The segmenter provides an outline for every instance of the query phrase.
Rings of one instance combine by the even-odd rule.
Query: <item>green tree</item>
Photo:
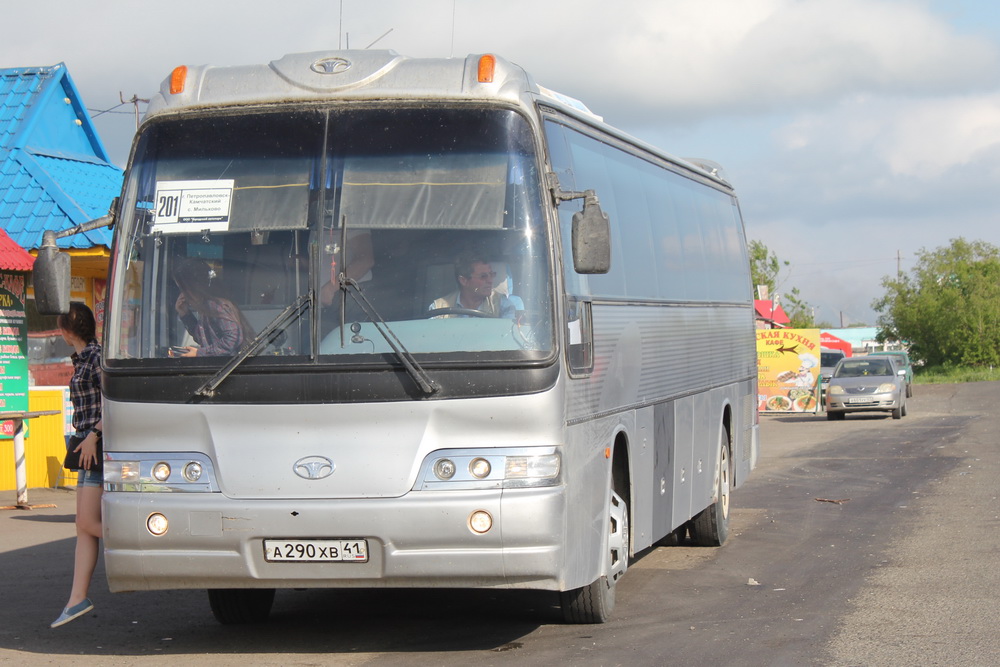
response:
[[[790,328],[811,328],[815,327],[813,312],[813,307],[803,299],[798,289],[794,287],[779,297],[778,292],[778,280],[781,270],[791,264],[787,261],[783,261],[761,241],[751,240],[748,245],[750,261],[751,276],[755,292],[758,286],[763,285],[768,288],[768,298],[780,301],[783,309],[790,319]]]
[[[900,340],[909,342],[912,356],[930,366],[951,365],[979,367],[1000,365],[1000,249],[986,242],[952,239],[950,246],[919,251],[917,262],[911,273],[883,279],[884,295],[871,304],[878,315],[879,340]]]
[[[816,327],[814,316],[813,307],[803,299],[798,289],[793,287],[789,292],[784,294],[782,298],[782,306],[789,318],[791,328],[812,328]]]
[[[769,250],[765,244],[756,240],[751,240],[748,247],[750,260],[751,277],[755,294],[758,286],[763,285],[768,288],[768,298],[774,298],[777,288],[777,279],[782,267],[790,265],[787,261],[781,262],[773,251]]]

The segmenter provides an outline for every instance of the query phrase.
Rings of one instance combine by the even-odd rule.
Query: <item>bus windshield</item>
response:
[[[549,356],[553,345],[551,276],[536,151],[528,122],[514,111],[482,108],[386,108],[353,106],[209,113],[162,119],[147,126],[138,140],[119,215],[111,285],[106,357],[113,365],[157,358],[173,364],[220,366],[251,343],[293,303],[297,313],[272,331],[248,363],[260,363],[277,356],[291,363],[360,363],[380,361],[392,348],[378,328],[387,326],[409,352],[429,361],[535,360]]]

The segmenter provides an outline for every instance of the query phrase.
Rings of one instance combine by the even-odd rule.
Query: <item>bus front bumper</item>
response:
[[[134,590],[224,588],[418,587],[517,588],[560,590],[566,558],[560,546],[564,542],[566,509],[564,486],[486,491],[420,491],[389,499],[237,501],[218,493],[148,493],[107,491],[103,498],[105,562],[110,589],[114,592]],[[367,562],[269,562],[265,557],[264,540],[366,540]],[[470,519],[474,512],[488,512],[493,527],[482,533],[474,532]],[[155,536],[146,526],[154,513],[166,518],[166,533]]]

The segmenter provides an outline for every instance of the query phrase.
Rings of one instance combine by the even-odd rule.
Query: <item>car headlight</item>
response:
[[[839,385],[832,385],[828,387],[828,393],[832,395],[841,395],[845,393],[844,388]]]
[[[894,383],[883,383],[877,388],[876,393],[890,393],[896,390],[896,386]]]
[[[413,490],[459,490],[537,487],[558,485],[561,478],[561,457],[556,447],[541,447],[537,448],[512,448],[453,450],[443,450],[432,453],[425,458]]]

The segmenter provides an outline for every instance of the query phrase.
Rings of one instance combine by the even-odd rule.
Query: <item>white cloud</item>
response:
[[[522,20],[536,3],[525,0],[510,0],[487,29],[474,25],[460,41],[490,44],[535,72],[541,81],[587,100],[601,114],[600,102],[629,117],[684,117],[780,110],[787,107],[828,105],[844,96],[869,91],[885,94],[926,94],[990,88],[1000,72],[1000,58],[996,45],[981,37],[959,34],[942,19],[928,12],[924,3],[901,0],[673,0],[661,2],[582,0],[552,23],[544,23],[545,37]]]
[[[721,161],[739,192],[751,237],[762,240],[794,265],[788,284],[798,286],[807,300],[829,310],[867,313],[881,276],[894,271],[897,249],[906,263],[920,247],[934,248],[959,235],[998,243],[1000,234],[993,222],[1000,203],[1000,48],[982,36],[958,31],[926,0],[509,0],[499,3],[465,0],[343,0],[343,29],[356,49],[393,30],[375,46],[418,57],[495,52],[525,67],[542,84],[580,98],[609,121],[682,155],[700,155]],[[65,60],[89,107],[105,108],[118,104],[118,95],[148,97],[175,65],[265,63],[287,53],[337,48],[341,21],[339,0],[241,0],[182,0],[127,8],[112,0],[4,3],[4,23],[29,29],[8,30],[0,44],[0,66],[48,65]],[[123,163],[133,124],[131,116],[105,115],[96,123],[115,160]],[[973,25],[985,10],[968,7],[965,26]],[[866,238],[874,255],[849,243]]]
[[[126,11],[111,1],[83,3],[54,0],[4,9],[6,18],[16,25],[45,25],[45,31],[9,31],[0,47],[0,65],[51,64],[65,59],[80,80],[109,82],[110,78],[148,94],[176,64],[239,64],[269,61],[290,52],[337,48],[341,26],[356,49],[393,30],[376,45],[419,57],[494,51],[524,66],[546,85],[583,98],[601,114],[603,107],[634,119],[729,114],[831,103],[845,95],[868,91],[921,94],[976,89],[994,83],[1000,71],[997,45],[980,37],[959,34],[940,17],[930,13],[922,0],[619,0],[507,0],[503,3],[482,3],[477,0],[344,0],[342,16],[337,1],[286,0],[277,12],[272,2],[183,0]]]
[[[897,122],[881,148],[882,157],[894,174],[917,177],[926,180],[938,179],[948,170],[973,163],[981,156],[1000,145],[1000,93],[981,96],[964,96],[960,98],[926,101],[899,117]]]

